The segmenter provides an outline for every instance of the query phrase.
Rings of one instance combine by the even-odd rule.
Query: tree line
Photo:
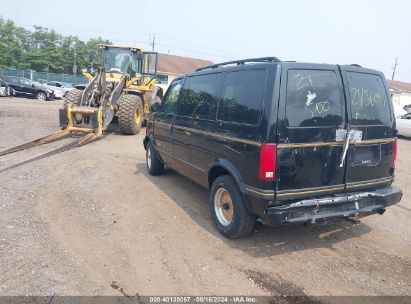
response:
[[[64,36],[51,29],[39,26],[34,26],[34,30],[28,30],[22,27],[16,25],[13,21],[3,19],[0,15],[0,68],[30,69],[39,72],[46,72],[70,74],[80,74],[82,69],[96,67],[102,65],[102,59],[97,50],[98,44],[112,44],[112,42],[101,38],[97,38],[84,41],[75,36]]]

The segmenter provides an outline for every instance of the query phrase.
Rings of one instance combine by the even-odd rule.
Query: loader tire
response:
[[[117,114],[118,118],[118,122],[121,131],[125,134],[129,135],[133,135],[137,134],[140,130],[144,119],[143,118],[144,114],[143,109],[143,105],[142,101],[140,97],[136,95],[127,94],[122,96]]]
[[[69,91],[64,98],[64,108],[68,108],[69,105],[74,106],[79,105],[81,100],[81,97],[83,92],[82,90],[74,89],[70,91]]]

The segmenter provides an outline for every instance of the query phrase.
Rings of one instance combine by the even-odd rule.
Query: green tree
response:
[[[84,41],[75,36],[64,36],[51,29],[39,26],[34,26],[34,30],[31,31],[21,27],[16,26],[12,21],[4,19],[0,16],[0,67],[6,67],[24,69],[32,69],[36,71],[73,74],[73,66],[77,65],[76,74],[80,74],[83,69],[95,68],[102,65],[102,57],[98,50],[98,44],[112,44],[111,41],[101,38],[101,37]]]

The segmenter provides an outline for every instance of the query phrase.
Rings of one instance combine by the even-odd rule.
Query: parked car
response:
[[[411,137],[411,113],[408,113],[401,117],[396,119],[396,123],[398,131],[398,134],[402,136]]]
[[[398,131],[398,135],[405,136],[411,136],[411,114],[406,112],[405,108],[396,103],[393,103],[394,112],[396,120],[396,126]]]
[[[371,214],[383,214],[386,207],[398,203],[402,195],[401,189],[391,185],[393,181],[397,147],[394,115],[384,75],[380,72],[356,66],[282,62],[273,57],[238,61],[214,65],[177,78],[171,84],[161,104],[152,104],[153,113],[148,123],[144,140],[147,170],[152,175],[162,174],[165,165],[177,171],[210,190],[210,210],[217,229],[225,236],[232,238],[244,236],[252,231],[257,218],[271,226],[275,226],[331,220],[355,220]]]
[[[12,96],[13,94],[13,92],[11,88],[1,79],[0,80],[0,96]]]
[[[1,77],[11,89],[12,88],[15,95],[20,96],[32,96],[40,100],[50,100],[54,99],[54,94],[53,90],[49,89],[38,83],[36,83],[28,79],[20,77],[8,76]]]
[[[411,104],[406,105],[404,106],[404,110],[408,113],[411,113]]]
[[[46,83],[44,83],[34,82],[37,83],[37,84],[47,88],[50,90],[52,90],[54,94],[54,98],[55,98],[59,99],[64,97],[65,95],[65,91],[59,88],[51,86]]]
[[[55,88],[62,90],[64,92],[64,96],[70,91],[74,89],[74,86],[68,83],[56,81],[50,81],[45,83],[47,84],[47,85],[52,87]]]

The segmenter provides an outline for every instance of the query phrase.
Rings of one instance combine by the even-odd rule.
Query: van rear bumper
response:
[[[402,195],[401,189],[397,187],[389,187],[387,188],[382,188],[371,191],[355,192],[342,195],[337,195],[315,199],[306,199],[286,205],[270,207],[266,210],[266,223],[271,226],[275,226],[308,223],[314,223],[318,221],[346,219],[355,219],[377,213],[382,214],[388,206],[398,203],[401,199]]]

